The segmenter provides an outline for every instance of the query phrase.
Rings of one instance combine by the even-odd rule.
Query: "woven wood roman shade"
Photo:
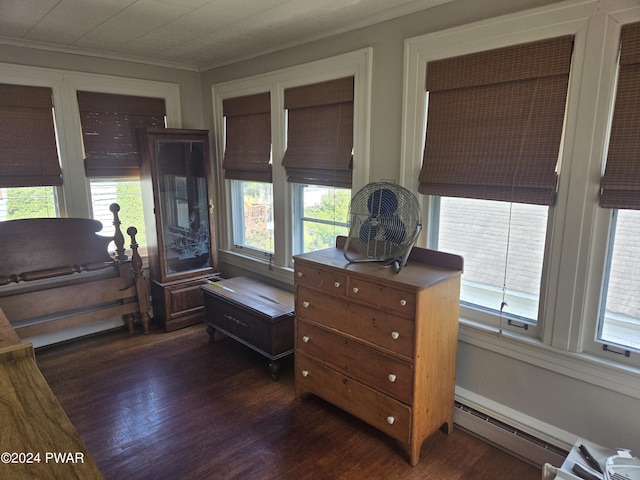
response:
[[[600,206],[607,208],[628,209],[640,209],[640,22],[623,26],[622,30],[617,91],[612,121],[608,153],[604,175],[601,180]]]
[[[354,77],[348,77],[321,83],[286,89],[284,93],[284,106],[288,111],[288,144],[282,163],[286,170],[288,181],[295,183],[351,188],[352,176]]]
[[[52,90],[48,88],[5,84],[0,84],[0,187],[62,186],[62,175],[58,157],[53,112]]]
[[[548,205],[554,204],[557,184],[557,165],[563,129],[567,89],[574,37],[567,36],[435,61],[428,63],[426,88],[429,94],[427,129],[423,164],[419,179],[419,191],[424,194],[473,198]]]
[[[223,100],[223,113],[226,118],[226,136],[223,166],[225,178],[239,180],[265,182],[272,182],[271,145],[270,92],[227,99]]]
[[[87,177],[139,177],[139,160],[136,136],[136,128],[157,127],[161,128],[165,126],[165,104],[163,98],[156,98],[78,91],[77,95],[80,113],[85,154],[85,171]]]

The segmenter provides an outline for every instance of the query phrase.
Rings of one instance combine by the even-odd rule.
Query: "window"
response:
[[[51,186],[35,186],[31,187],[0,188],[0,221],[24,218],[38,218],[57,217],[58,213],[56,197],[56,189]]]
[[[24,218],[53,217],[58,215],[55,187],[62,185],[62,181],[54,119],[52,88],[4,84],[0,85],[0,220],[7,220]]]
[[[610,161],[607,145],[614,141],[616,110],[616,85],[621,27],[640,21],[640,7],[629,9],[627,3],[614,1],[598,12],[581,10],[582,4],[562,4],[521,15],[514,15],[426,34],[407,40],[403,116],[401,183],[415,192],[419,187],[418,178],[422,169],[425,140],[430,121],[426,85],[429,62],[545,39],[571,35],[575,37],[560,147],[554,163],[558,163],[556,199],[552,206],[540,205],[546,215],[544,252],[542,257],[537,322],[536,327],[525,321],[516,323],[529,325],[529,330],[506,326],[501,333],[494,325],[502,320],[498,314],[463,305],[461,309],[460,338],[466,353],[479,351],[495,353],[495,365],[523,384],[539,368],[639,399],[640,395],[637,385],[640,356],[633,350],[612,344],[609,349],[624,353],[619,355],[603,350],[603,342],[598,339],[598,321],[606,302],[603,292],[608,254],[621,239],[620,220],[616,219],[615,231],[610,231],[614,209],[619,211],[616,215],[634,213],[635,209],[599,206],[598,195],[601,185],[604,158]],[[457,199],[451,195],[422,195],[425,235],[418,240],[419,245],[427,245],[427,237],[438,237],[433,225],[444,227],[435,216],[445,207],[436,205],[439,198]],[[626,145],[637,145],[639,127],[628,125],[619,132],[634,133],[636,141]],[[640,112],[640,107],[626,100],[630,114]],[[472,260],[466,256],[465,273],[471,273]],[[514,201],[511,221],[517,218],[515,207],[524,202]],[[496,200],[470,198],[469,200],[482,203]],[[500,294],[504,277],[496,283]]]
[[[274,237],[273,206],[270,99],[270,92],[262,93],[225,99],[223,103],[225,148],[223,166],[225,179],[231,180],[233,238],[234,248],[246,254],[271,255],[274,251]]]
[[[546,206],[451,197],[439,197],[433,204],[439,221],[431,222],[434,228],[430,242],[432,248],[460,255],[465,259],[461,288],[461,301],[463,305],[477,308],[494,316],[493,324],[497,326],[500,319],[495,321],[495,316],[502,314],[506,322],[513,321],[535,324],[538,317],[540,287],[544,255],[548,210]]]
[[[600,313],[596,338],[608,350],[610,345],[622,347],[627,356],[630,350],[640,351],[640,247],[640,151],[640,87],[640,22],[623,26],[621,32],[619,66],[616,96],[611,124],[609,145],[604,173],[601,179],[600,207],[613,209],[608,253],[606,262]]]
[[[369,180],[369,132],[371,48],[361,50],[290,68],[213,86],[215,137],[225,140],[216,145],[218,158],[224,158],[222,167],[224,171],[223,211],[218,211],[226,228],[221,233],[220,262],[264,275],[287,284],[291,283],[292,257],[299,253],[335,245],[335,237],[347,233],[347,211],[352,189],[362,188]]]
[[[233,180],[232,190],[233,230],[233,236],[236,247],[252,249],[265,254],[272,254],[274,249],[273,194],[272,183]]]
[[[125,247],[130,248],[126,242],[130,239],[126,234],[126,229],[130,226],[135,226],[137,230],[136,240],[139,246],[147,246],[140,181],[133,179],[106,179],[90,179],[90,190],[93,203],[93,217],[102,223],[103,228],[98,234],[108,236],[116,232],[113,223],[113,215],[109,208],[112,203],[118,203],[121,209],[119,215],[121,222],[121,229],[125,236]]]
[[[640,351],[640,210],[614,210],[611,232],[610,247],[607,259],[605,280],[603,292],[603,300],[597,337],[604,344]]]
[[[293,183],[294,219],[293,238],[295,254],[326,248],[335,245],[335,236],[348,234],[347,223],[349,201],[351,197],[353,142],[353,114],[354,80],[352,76],[335,80],[285,89],[284,106],[287,111],[287,148],[282,163],[286,170],[288,182]]]
[[[140,159],[137,150],[136,128],[155,127],[165,127],[165,99],[78,91],[77,95],[81,121],[85,158],[85,172],[90,181],[90,188],[94,218],[102,221],[105,235],[112,230],[112,215],[108,206],[114,202],[119,203],[123,214],[121,221],[125,230],[129,225],[133,225],[138,229],[137,242],[142,247],[146,246],[146,239],[139,174]]]
[[[526,329],[537,322],[549,205],[554,205],[557,183],[557,169],[564,119],[573,37],[565,36],[435,61],[427,63],[426,87],[428,92],[427,122],[423,164],[419,179],[421,193],[433,196],[430,219],[431,241],[430,246],[462,255],[465,259],[461,299],[463,304],[490,314],[489,323],[502,325],[503,316],[509,325]]]
[[[348,210],[351,197],[351,190],[349,189],[312,185],[295,184],[294,189],[294,254],[302,253],[331,247],[335,245],[336,236],[341,235],[345,236],[349,234],[348,223]]]

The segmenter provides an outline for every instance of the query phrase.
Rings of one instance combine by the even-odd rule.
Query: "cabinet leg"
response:
[[[273,381],[277,381],[280,368],[280,363],[275,361],[273,361],[269,364],[269,368],[271,375],[271,377]]]
[[[211,326],[208,326],[207,328],[207,332],[209,335],[209,343],[215,343],[215,328]]]

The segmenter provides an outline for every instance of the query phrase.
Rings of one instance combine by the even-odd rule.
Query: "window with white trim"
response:
[[[595,340],[601,343],[604,351],[630,356],[631,352],[640,352],[640,114],[640,47],[640,22],[624,25],[621,30],[616,94],[611,123],[608,150],[603,174],[600,184],[600,207],[612,210],[609,242],[605,266],[600,312]]]
[[[297,254],[327,248],[335,245],[336,236],[348,234],[347,223],[348,207],[351,196],[353,145],[353,76],[328,81],[284,89],[284,106],[286,110],[287,149],[282,162],[287,174],[287,181],[293,185],[293,253]]]
[[[22,85],[28,88],[32,86],[45,87],[52,90],[53,113],[59,164],[65,180],[59,186],[29,187],[0,187],[0,220],[12,210],[13,215],[25,216],[24,212],[31,212],[32,216],[64,216],[99,219],[103,224],[102,234],[108,234],[113,228],[112,223],[113,217],[107,206],[115,200],[122,204],[121,216],[124,229],[130,225],[135,225],[140,230],[144,229],[141,215],[137,217],[132,210],[142,213],[141,203],[128,204],[128,199],[136,196],[136,187],[139,191],[139,182],[131,188],[130,179],[120,176],[108,176],[90,179],[85,175],[83,139],[77,96],[78,91],[103,92],[108,94],[156,97],[165,101],[167,126],[179,128],[181,124],[180,89],[178,84],[46,68],[7,64],[3,64],[0,70],[0,83]],[[123,182],[121,188],[115,186],[115,179]],[[126,217],[132,214],[135,218],[130,220]],[[24,207],[15,207],[20,202]]]
[[[52,88],[0,83],[0,122],[2,126],[0,133],[0,221],[27,218],[58,217],[57,190],[63,183],[59,157],[59,151]]]
[[[637,380],[636,368],[640,367],[640,357],[630,345],[628,327],[633,326],[636,313],[625,302],[633,303],[635,271],[630,270],[634,253],[624,252],[629,240],[634,241],[635,227],[622,227],[623,223],[634,222],[636,208],[601,204],[603,163],[610,164],[609,144],[615,137],[615,111],[619,111],[616,93],[620,91],[618,61],[621,29],[640,20],[640,7],[629,8],[623,1],[613,0],[596,15],[573,4],[547,8],[525,15],[517,15],[428,34],[407,40],[406,83],[404,117],[406,127],[401,171],[403,184],[418,191],[415,179],[420,174],[427,127],[426,71],[429,62],[571,34],[574,40],[562,136],[557,163],[558,178],[555,204],[546,208],[546,214],[536,215],[536,230],[542,231],[546,215],[543,253],[538,267],[541,271],[536,325],[529,321],[529,331],[505,326],[507,317],[481,308],[461,307],[461,339],[480,344],[503,355],[536,364],[544,363],[550,353],[558,356],[552,369],[576,371],[576,378],[588,378],[595,363],[607,372],[608,378],[616,379],[618,391],[627,391],[626,385]],[[440,222],[440,195],[421,195],[425,225],[443,227],[453,232],[470,228],[457,225],[456,220],[466,216],[457,205],[450,221]],[[428,234],[418,244],[441,245],[459,247],[461,242],[454,240],[438,244],[439,228],[426,228]],[[509,270],[496,283],[496,298],[502,298],[502,280],[507,279],[506,300],[509,304]],[[636,134],[640,128],[627,125],[618,131]],[[624,100],[631,113],[640,111],[636,103]],[[505,328],[494,342],[492,335],[500,324]],[[490,235],[497,228],[479,230],[473,233]],[[534,244],[542,246],[542,232]],[[638,177],[626,173],[626,181]],[[621,325],[625,339],[621,341],[619,334]],[[530,223],[531,214],[527,213],[524,221]],[[610,342],[604,350],[605,338]],[[465,261],[475,268],[468,257]]]
[[[269,155],[270,181],[262,179],[265,184],[258,187],[255,179],[247,180],[245,165],[247,149],[237,149],[244,160],[239,164],[224,163],[223,168],[225,177],[221,215],[224,225],[219,253],[222,261],[255,271],[267,266],[265,274],[289,283],[293,255],[303,252],[335,245],[335,236],[346,233],[347,209],[352,189],[361,188],[368,181],[368,173],[371,49],[362,50],[282,70],[212,86],[214,105],[214,120],[219,158],[226,158],[228,118],[225,114],[230,100],[253,97],[268,92],[270,101],[270,115],[271,137]],[[307,164],[283,165],[283,158],[291,145],[287,118],[290,110],[285,104],[286,93],[299,88],[337,80],[353,77],[351,121],[354,129],[348,147],[340,143],[340,149],[348,151],[347,168],[331,165],[322,171],[309,172]],[[328,184],[318,180],[317,174],[340,178],[339,182],[332,181]],[[307,158],[304,145],[294,141],[295,147],[302,147],[301,157]],[[250,227],[259,229],[254,237],[249,236]],[[259,150],[255,145],[248,150]],[[251,212],[250,205],[257,205]],[[345,172],[349,180],[345,184]]]
[[[430,247],[462,255],[465,260],[461,291],[463,314],[501,328],[505,326],[527,330],[538,323],[541,280],[548,220],[548,210],[555,202],[558,165],[563,128],[573,41],[572,35],[554,38],[428,62],[426,86],[428,95],[426,136],[419,191],[432,197],[430,208]]]
[[[271,96],[269,92],[228,98],[223,100],[224,130],[224,158],[223,162],[224,178],[231,181],[231,191],[232,231],[234,248],[244,254],[259,257],[272,257],[274,250],[274,239],[271,134]]]

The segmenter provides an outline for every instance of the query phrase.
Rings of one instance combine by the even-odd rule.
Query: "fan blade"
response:
[[[390,215],[396,212],[398,205],[398,199],[396,194],[389,188],[379,188],[370,194],[367,200],[367,205],[369,212],[373,215]]]
[[[375,223],[371,218],[367,218],[369,219],[364,220],[360,228],[359,236],[360,240],[364,243],[369,243],[375,240],[378,231],[377,220]]]

